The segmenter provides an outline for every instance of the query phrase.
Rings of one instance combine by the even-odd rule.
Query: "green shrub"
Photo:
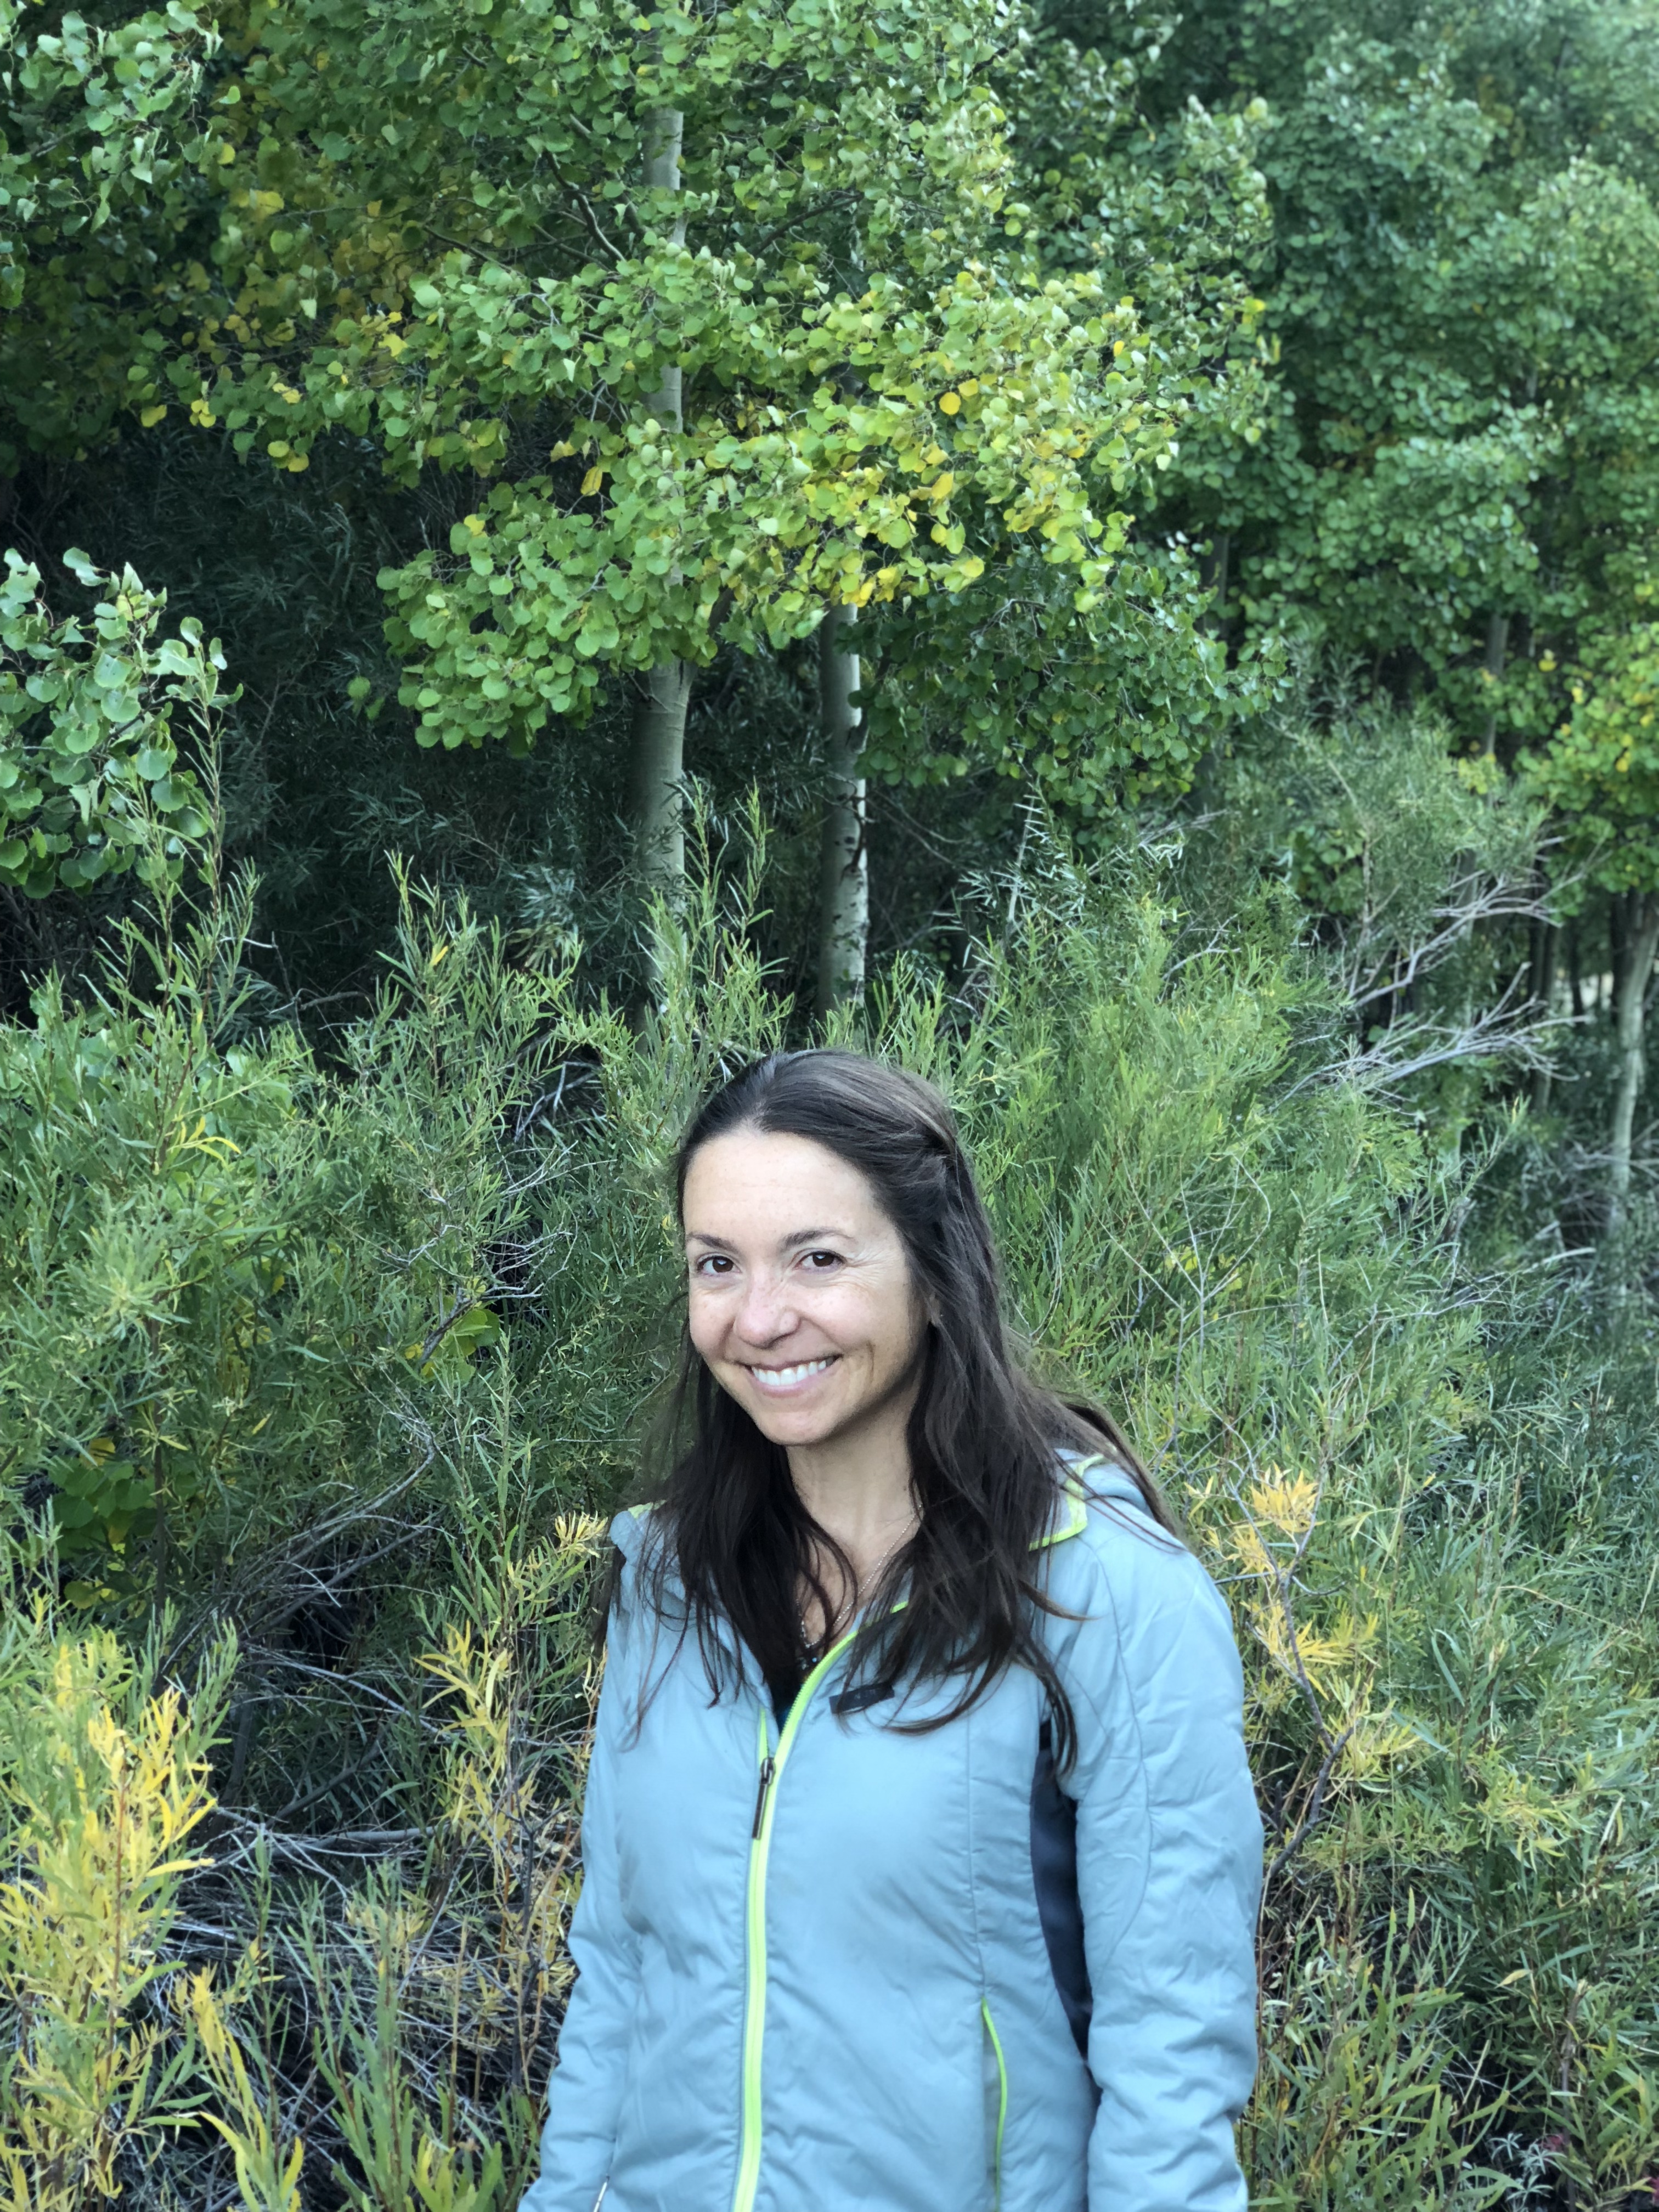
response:
[[[591,1682],[584,1631],[605,1512],[633,1467],[635,1422],[672,1352],[679,1273],[661,1165],[690,1103],[723,1070],[799,1030],[752,949],[759,861],[742,882],[703,878],[682,918],[659,915],[659,1001],[630,1015],[583,994],[572,968],[523,969],[463,910],[404,884],[402,932],[371,1013],[318,1044],[254,1026],[236,985],[240,897],[128,933],[97,996],[78,1008],[45,991],[32,1025],[0,1035],[1,1295],[18,1322],[0,1346],[0,1449],[18,1517],[17,1588],[41,1589],[43,1650],[112,1634],[182,1691],[216,1638],[238,1639],[200,1867],[186,1874],[167,2051],[194,2071],[171,2134],[123,2150],[115,2176],[134,2203],[203,2203],[494,2211],[523,2186],[568,1969],[562,1954]],[[901,968],[836,1030],[935,1076],[956,1100],[1006,1243],[1011,1304],[1043,1362],[1119,1407],[1236,1607],[1271,1848],[1263,1931],[1263,2080],[1244,2136],[1258,2203],[1297,2209],[1621,2201],[1655,2166],[1651,1517],[1632,1383],[1619,1422],[1584,1414],[1585,1364],[1547,1276],[1495,1270],[1468,1242],[1483,1152],[1352,1077],[1337,986],[1273,915],[1194,941],[1152,862],[1084,874],[1055,852],[1030,865],[1017,926],[985,945],[958,994]],[[31,1517],[59,1547],[56,1577],[28,1549]],[[218,1728],[217,1676],[198,1694],[202,1741]],[[14,1814],[7,1849],[24,1864],[41,1846]]]

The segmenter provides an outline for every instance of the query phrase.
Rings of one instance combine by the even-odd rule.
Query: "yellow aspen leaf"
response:
[[[962,404],[960,394],[952,389],[941,396],[939,404],[941,410],[948,416],[953,416],[959,412]]]
[[[582,481],[581,493],[584,496],[596,495],[601,489],[605,474],[604,465],[596,465],[588,470]]]
[[[165,417],[168,410],[166,404],[158,404],[144,408],[141,412],[140,418],[142,426],[146,428],[152,427]]]
[[[483,518],[475,514],[466,515],[463,520],[465,528],[474,537],[483,536],[486,526]]]

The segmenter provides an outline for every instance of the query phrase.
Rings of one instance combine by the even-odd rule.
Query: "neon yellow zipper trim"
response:
[[[765,1884],[778,1785],[809,1702],[830,1667],[854,1639],[856,1629],[842,1638],[808,1673],[784,1721],[775,1753],[771,1752],[767,1709],[763,1702],[759,1713],[757,1760],[759,1784],[754,1836],[750,1845],[746,1906],[747,1972],[743,2051],[741,2149],[732,2212],[752,2212],[759,2182],[762,2150],[762,2069],[767,1979]]]
[[[994,2155],[994,2206],[1000,2207],[1004,2139],[1008,2106],[1008,2082],[1003,2051],[988,2004],[988,1999],[981,1998],[981,2016],[995,2057],[999,2083],[999,2100]]]
[[[1061,1484],[1061,1496],[1066,1510],[1066,1518],[1063,1524],[1055,1525],[1032,1542],[1031,1550],[1044,1549],[1082,1533],[1087,1524],[1087,1504],[1079,1479],[1091,1469],[1105,1463],[1103,1455],[1095,1455],[1073,1464]]]

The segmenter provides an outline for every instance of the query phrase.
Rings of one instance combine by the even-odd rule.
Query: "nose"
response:
[[[746,1343],[768,1347],[793,1331],[799,1318],[788,1293],[788,1284],[779,1273],[763,1268],[750,1273],[734,1316],[735,1329]]]

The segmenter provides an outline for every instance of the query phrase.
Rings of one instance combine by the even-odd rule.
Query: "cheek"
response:
[[[867,1346],[883,1376],[902,1370],[914,1358],[925,1329],[925,1312],[907,1290],[884,1289],[878,1294],[848,1299],[837,1314],[824,1313],[823,1316],[831,1333],[848,1345],[861,1344]]]
[[[688,1299],[688,1329],[694,1348],[707,1361],[717,1357],[726,1334],[725,1326],[714,1300],[693,1289]]]

